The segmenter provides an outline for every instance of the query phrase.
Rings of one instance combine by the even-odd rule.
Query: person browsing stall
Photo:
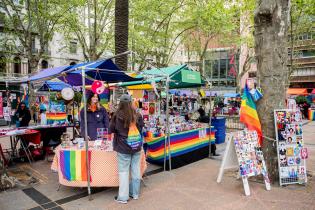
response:
[[[98,95],[88,91],[87,96],[88,96],[87,103],[87,134],[89,138],[89,140],[96,140],[97,138],[97,129],[99,128],[103,128],[108,129],[109,125],[109,118],[106,109],[99,103],[100,99]],[[85,123],[84,114],[84,110],[83,108],[80,112],[80,125],[81,135],[84,136],[85,134]]]
[[[26,102],[21,102],[19,105],[19,106],[15,114],[16,120],[17,118],[17,127],[25,127],[29,126],[29,122],[31,121],[31,115],[30,111],[27,107],[25,103]]]
[[[136,113],[136,110],[132,103],[131,95],[123,94],[120,98],[119,106],[110,123],[110,133],[114,133],[114,139],[113,144],[114,150],[118,153],[117,157],[118,157],[119,185],[119,192],[117,197],[115,197],[115,200],[120,203],[126,204],[130,197],[136,200],[139,198],[141,173],[140,172],[140,164],[142,144],[142,130],[144,123],[141,115]],[[131,167],[131,181],[129,184],[129,173]]]

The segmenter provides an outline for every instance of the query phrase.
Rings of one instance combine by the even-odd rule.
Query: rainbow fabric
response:
[[[137,127],[135,123],[134,123],[130,125],[128,133],[127,144],[134,150],[139,150],[139,148],[141,148],[143,142],[142,137],[139,132]]]
[[[109,107],[108,106],[110,94],[110,90],[109,89],[105,89],[105,91],[101,94],[99,95],[100,99],[100,104],[108,110]]]
[[[67,118],[67,114],[65,113],[46,113],[46,115],[47,123],[50,124],[58,123],[58,124],[66,122]]]
[[[203,137],[199,138],[200,130],[205,130],[203,128],[192,130],[175,134],[171,134],[170,138],[171,144],[171,157],[179,156],[201,148],[209,146],[209,141],[210,129],[206,127],[206,133]],[[161,137],[149,139],[146,140],[148,146],[147,153],[147,160],[154,163],[160,163],[164,161],[164,146],[165,136]],[[215,140],[215,132],[211,130],[211,144],[214,144]],[[167,159],[168,161],[168,155]]]
[[[240,115],[240,122],[244,123],[248,130],[256,130],[257,133],[259,137],[259,141],[258,142],[261,147],[262,143],[262,132],[261,125],[256,108],[256,105],[249,91],[247,84],[245,84],[244,92],[243,92],[241,104]]]
[[[311,109],[309,109],[308,112],[308,116],[310,121],[315,121],[315,110]]]
[[[86,151],[78,150],[75,151],[63,150],[61,151],[60,152],[60,168],[63,176],[66,180],[71,181],[87,181],[87,174],[86,155]],[[91,162],[91,151],[88,151],[89,165]],[[92,181],[91,175],[90,177],[90,181]]]

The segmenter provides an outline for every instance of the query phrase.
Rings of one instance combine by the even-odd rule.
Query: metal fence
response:
[[[241,130],[245,128],[244,126],[245,125],[241,123],[239,119],[240,119],[239,115],[217,115],[217,117],[225,117],[226,119],[226,124],[225,124],[227,129],[236,129]]]

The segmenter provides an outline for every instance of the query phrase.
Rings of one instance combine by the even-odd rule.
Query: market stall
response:
[[[197,123],[187,119],[190,111],[197,111],[194,108],[194,101],[187,97],[187,94],[194,95],[195,91],[186,90],[181,97],[178,93],[180,88],[196,88],[202,86],[204,83],[201,78],[200,73],[191,70],[185,65],[181,65],[164,68],[148,70],[142,72],[141,76],[147,79],[142,81],[126,82],[118,85],[121,87],[125,87],[140,105],[139,107],[145,122],[144,134],[147,145],[147,161],[157,164],[164,165],[165,170],[182,166],[209,156],[210,144],[214,142],[214,130],[211,130],[211,136],[209,125]],[[166,94],[166,98],[161,97],[164,90]],[[173,95],[170,95],[169,89],[172,89]]]
[[[93,146],[88,142],[87,129],[87,121],[84,121],[84,137],[79,141],[75,139],[75,142],[71,143],[67,140],[62,142],[62,144],[57,148],[52,168],[58,171],[60,184],[71,186],[87,186],[89,196],[91,192],[90,186],[118,186],[118,180],[116,152],[113,152],[112,148],[106,144],[112,141],[106,141],[105,137],[109,140],[107,135],[98,136],[97,140],[93,142]],[[141,78],[134,78],[129,76],[122,71],[109,59],[103,60],[78,64],[72,66],[62,67],[40,72],[40,76],[33,75],[30,79],[30,81],[41,80],[45,80],[53,78],[57,78],[72,86],[78,86],[82,87],[83,116],[87,120],[87,109],[86,86],[95,83],[111,82],[134,81],[143,79]],[[101,88],[96,90],[95,94],[101,94]],[[145,162],[144,160],[142,169],[145,170]],[[82,179],[83,175],[86,179]]]

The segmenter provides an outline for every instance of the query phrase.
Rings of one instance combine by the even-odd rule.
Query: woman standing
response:
[[[131,96],[125,94],[120,97],[120,101],[118,109],[114,115],[110,123],[110,133],[114,133],[114,149],[118,154],[119,185],[119,191],[118,196],[114,198],[117,202],[126,204],[129,198],[130,197],[136,200],[139,198],[141,173],[140,172],[140,163],[142,143],[142,136],[141,136],[143,125],[143,120],[141,115],[136,113],[136,111],[132,104]],[[131,168],[131,182],[129,185],[129,170]]]
[[[100,100],[98,95],[91,92],[89,95],[87,102],[87,134],[90,140],[96,140],[97,138],[97,129],[99,128],[103,128],[108,129],[109,125],[109,120],[108,115],[106,110],[99,102]],[[83,108],[80,112],[80,121],[81,135],[84,136],[85,134],[85,123],[84,114],[84,110]]]

